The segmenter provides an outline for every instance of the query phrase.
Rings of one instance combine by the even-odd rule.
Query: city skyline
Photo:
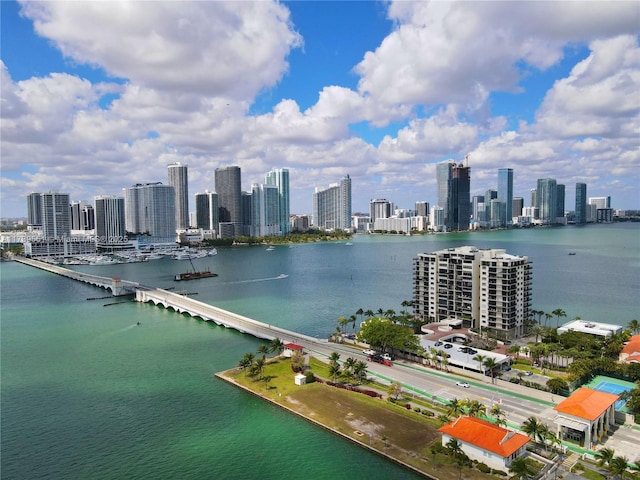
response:
[[[273,168],[288,168],[291,178],[291,213],[311,214],[313,190],[348,174],[353,181],[353,212],[366,212],[372,198],[388,198],[401,208],[411,208],[417,200],[436,204],[436,164],[450,159],[458,163],[469,157],[472,197],[497,187],[496,170],[513,168],[513,196],[527,198],[537,179],[554,178],[566,186],[565,205],[575,205],[575,184],[588,184],[590,197],[614,195],[613,209],[639,209],[639,111],[638,10],[636,2],[464,2],[361,2],[335,3],[309,2],[159,3],[48,2],[39,4],[2,2],[2,168],[1,217],[26,217],[24,198],[31,192],[59,190],[78,200],[117,193],[126,184],[158,181],[167,165],[179,162],[189,166],[190,192],[213,191],[215,169],[232,164],[243,168],[243,192]],[[194,195],[189,195],[189,211],[195,211]]]

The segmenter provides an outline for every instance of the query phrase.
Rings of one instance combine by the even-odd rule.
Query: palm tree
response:
[[[272,352],[277,352],[279,356],[283,351],[284,349],[284,344],[280,338],[276,337],[270,342],[269,347],[269,351]]]
[[[354,368],[357,360],[352,357],[348,357],[345,361],[343,367],[344,365],[344,369],[345,373],[350,373],[348,374],[353,375]]]
[[[485,368],[489,371],[491,375],[491,380],[493,384],[494,382],[494,371],[499,365],[499,364],[493,357],[489,357],[485,359],[483,364]]]
[[[486,405],[485,405],[477,400],[471,399],[467,399],[464,403],[467,408],[467,414],[471,417],[478,417],[486,415]]]
[[[329,357],[330,364],[338,364],[338,361],[340,357],[340,354],[336,352],[332,352]]]
[[[543,331],[543,327],[539,324],[535,324],[531,329],[531,333],[535,335],[535,342],[537,345],[538,341],[538,338],[541,334]]]
[[[452,438],[446,443],[446,447],[452,454],[456,455],[459,455],[464,453],[458,440],[454,438]]]
[[[365,362],[361,360],[357,361],[353,368],[353,372],[355,379],[360,383],[364,383],[362,382],[366,379],[367,373],[367,366],[366,362]]]
[[[447,414],[451,417],[459,417],[464,411],[463,406],[463,402],[455,398],[451,400],[447,406]]]
[[[526,480],[533,476],[537,473],[530,463],[524,457],[519,457],[513,460],[509,468],[509,472],[513,474],[513,478],[520,480]]]
[[[261,354],[263,359],[265,359],[270,350],[269,351],[269,346],[265,344],[261,344],[257,349],[257,353]]]
[[[499,404],[494,404],[491,408],[489,414],[495,418],[495,423],[498,425],[506,425],[506,419],[504,418],[505,412],[501,409]]]
[[[628,458],[623,456],[616,456],[610,460],[609,464],[608,469],[613,475],[622,478],[629,462]]]
[[[473,360],[479,362],[480,367],[483,374],[484,374],[484,367],[483,363],[487,357],[486,355],[479,354],[475,356],[474,355]]]
[[[355,327],[357,319],[358,318],[354,315],[351,315],[349,318],[350,324],[351,322],[353,332],[355,332]]]
[[[361,308],[360,308],[356,311],[356,315],[360,316],[360,317],[361,322],[363,318],[362,318],[364,314],[364,310]]]
[[[541,433],[543,430],[542,423],[535,417],[531,415],[521,426],[521,430],[528,435],[535,441],[536,439],[541,437]]]
[[[341,371],[339,364],[337,362],[335,363],[331,363],[329,367],[329,374],[332,378],[334,382],[335,382],[338,376],[340,375]]]
[[[253,362],[253,367],[258,375],[262,376],[262,372],[264,368],[266,362],[264,357],[255,360],[254,364]]]
[[[629,322],[628,327],[628,328],[632,334],[635,334],[640,333],[640,322],[636,319],[634,319]]]
[[[252,365],[254,356],[253,353],[246,353],[241,359],[238,364],[239,368],[240,368],[245,371],[245,376],[246,374],[246,370]]]
[[[595,457],[597,461],[598,466],[608,466],[611,461],[615,455],[615,451],[610,448],[602,448],[596,452]]]
[[[557,308],[551,313],[556,316],[556,327],[557,329],[559,325],[559,321],[560,317],[566,317],[566,314],[564,310],[560,308]]]
[[[553,316],[552,314],[548,313],[544,313],[545,319],[545,326],[548,326],[550,322],[549,321]]]
[[[374,312],[370,309],[369,309],[365,311],[364,314],[367,318],[372,318],[374,316]]]

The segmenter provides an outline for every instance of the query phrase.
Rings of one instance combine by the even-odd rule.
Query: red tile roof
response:
[[[284,346],[286,349],[293,350],[303,350],[304,347],[293,343],[288,343],[284,344]]]
[[[592,421],[597,419],[601,415],[619,399],[618,395],[599,391],[583,387],[579,389],[566,399],[554,407],[556,411]]]
[[[502,456],[503,458],[511,455],[529,442],[529,437],[524,435],[504,428],[484,420],[479,419],[475,417],[462,416],[439,429],[441,433],[446,434],[461,441],[475,446]]]
[[[620,353],[620,360],[628,363],[635,362],[640,362],[640,335],[633,335],[630,340],[624,347]]]

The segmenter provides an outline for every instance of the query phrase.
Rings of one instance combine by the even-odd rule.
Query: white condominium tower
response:
[[[125,202],[123,197],[113,196],[96,196],[94,200],[95,221],[96,245],[100,248],[116,248],[124,246],[129,246],[127,240],[125,224]]]
[[[59,239],[70,236],[71,230],[71,212],[70,207],[69,194],[52,192],[41,194],[41,212],[42,228],[45,239]]]
[[[530,317],[532,266],[527,257],[507,254],[503,249],[480,249],[470,246],[465,246],[420,254],[414,261],[414,312],[416,316],[429,322],[437,322],[449,319],[462,320],[463,326],[483,330],[487,329],[501,337],[517,338],[522,335],[525,321]]]
[[[276,186],[278,190],[278,204],[279,226],[279,235],[285,235],[290,232],[291,228],[290,223],[290,204],[289,181],[289,169],[273,169],[265,175],[265,184],[271,186]]]
[[[126,230],[135,234],[145,234],[158,239],[150,239],[151,242],[168,242],[171,237],[175,240],[176,235],[175,218],[175,196],[173,187],[159,182],[155,183],[139,184],[124,189]]]
[[[176,228],[179,230],[185,230],[189,228],[189,209],[188,186],[188,170],[187,165],[183,165],[178,163],[168,165],[168,184],[174,188],[175,196],[175,216]]]
[[[338,229],[347,230],[351,230],[351,180],[348,174],[341,180],[339,184],[334,184],[325,190],[316,189],[316,191],[313,195],[313,225],[318,228],[326,230],[333,230]]]

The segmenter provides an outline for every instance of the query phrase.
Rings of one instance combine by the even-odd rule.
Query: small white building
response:
[[[623,329],[623,326],[580,320],[575,320],[565,324],[557,329],[558,335],[569,331],[573,331],[590,334],[592,335],[608,337],[617,334],[622,333]]]
[[[283,355],[284,357],[288,357],[288,358],[292,357],[292,356],[295,351],[299,351],[304,354],[304,348],[303,346],[292,343],[286,343],[284,346]]]
[[[494,469],[508,471],[512,461],[526,453],[526,445],[530,441],[529,437],[481,419],[464,415],[438,429],[442,434],[442,444],[446,445],[452,437],[457,439],[463,452],[471,459],[481,462]]]

